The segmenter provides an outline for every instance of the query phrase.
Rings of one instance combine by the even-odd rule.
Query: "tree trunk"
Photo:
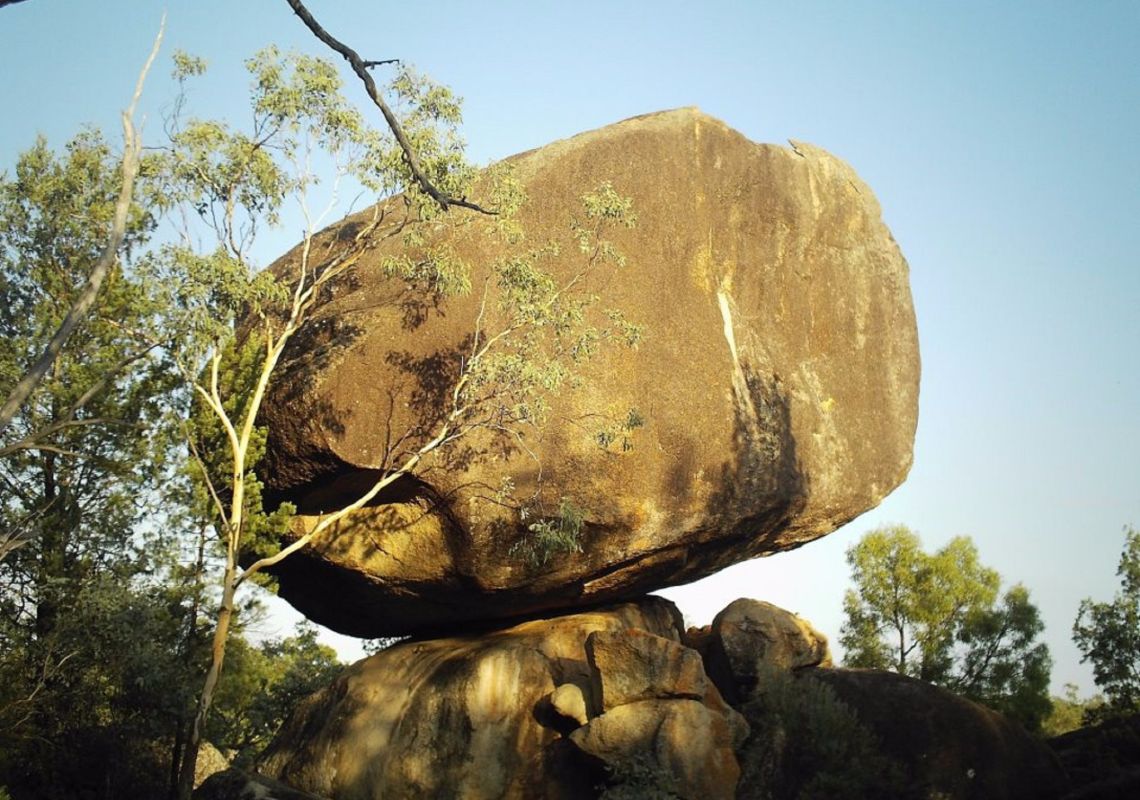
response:
[[[177,800],[178,795],[182,758],[186,736],[186,720],[180,712],[175,724],[175,732],[170,755],[170,761],[167,796],[168,800]]]
[[[186,622],[185,637],[182,644],[182,658],[184,663],[189,665],[194,663],[199,644],[197,625],[203,598],[203,577],[205,573],[205,556],[209,527],[204,521],[199,524],[197,549],[192,578],[194,588]],[[189,722],[184,705],[180,704],[175,724],[174,739],[171,754],[167,796],[168,800],[177,800],[178,796],[182,763],[187,739]]]
[[[181,767],[178,796],[179,800],[190,800],[193,788],[197,759],[207,717],[222,669],[230,626],[234,612],[235,580],[235,557],[232,552],[228,553],[222,604],[213,638],[211,663],[186,742]]]
[[[37,571],[35,622],[36,637],[42,642],[46,641],[55,627],[58,605],[56,597],[63,567],[62,542],[57,523],[58,512],[53,507],[58,500],[58,490],[56,470],[56,454],[45,450],[42,454],[42,500],[44,508],[49,510],[39,522],[41,540]]]

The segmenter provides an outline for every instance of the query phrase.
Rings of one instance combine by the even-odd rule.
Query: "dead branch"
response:
[[[419,161],[398,120],[381,95],[368,69],[381,64],[398,62],[398,59],[375,61],[364,61],[356,51],[331,35],[320,25],[300,0],[286,0],[292,10],[318,39],[344,58],[363,83],[370,98],[379,110],[397,141],[412,175],[422,191],[430,197],[446,212],[451,206],[464,207],[490,216],[496,213],[463,198],[450,197],[432,184],[421,168]]]
[[[103,282],[115,262],[126,233],[127,219],[131,204],[135,179],[138,171],[140,147],[133,121],[133,115],[142,91],[146,76],[156,57],[164,34],[165,20],[164,16],[150,53],[139,75],[130,104],[122,114],[124,149],[122,164],[122,181],[107,242],[78,297],[41,355],[11,391],[0,410],[0,434],[4,431],[21,408],[52,367],[70,336],[87,315],[98,296]]]

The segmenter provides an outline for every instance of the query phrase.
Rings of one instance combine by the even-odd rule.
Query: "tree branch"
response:
[[[133,121],[133,115],[142,91],[146,76],[156,57],[164,34],[165,20],[164,16],[150,53],[139,75],[130,104],[122,114],[124,145],[121,188],[114,209],[113,219],[107,243],[76,300],[39,358],[11,391],[0,410],[0,434],[4,431],[21,408],[52,367],[70,336],[86,316],[99,294],[103,282],[116,260],[118,252],[124,240],[135,180],[138,171],[140,147]]]
[[[59,420],[49,424],[19,440],[0,447],[0,459],[20,450],[35,449],[50,449],[50,445],[46,446],[42,445],[43,440],[65,429],[78,426],[107,423],[109,420],[102,418],[75,419],[76,414],[101,392],[118,376],[120,372],[131,364],[145,357],[156,345],[151,343],[141,352],[130,354],[111,367],[66,410],[61,414]]]
[[[368,69],[374,66],[399,61],[395,59],[380,61],[364,61],[354,49],[334,37],[321,26],[300,0],[286,0],[293,11],[318,39],[345,59],[363,83],[370,98],[380,111],[402,150],[405,160],[416,182],[424,193],[430,197],[446,212],[450,206],[464,207],[490,216],[496,213],[463,198],[451,197],[440,190],[430,182],[420,165],[419,161],[398,120],[381,95]]]

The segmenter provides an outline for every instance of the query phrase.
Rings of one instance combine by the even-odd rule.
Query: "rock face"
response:
[[[700,653],[675,641],[636,629],[592,633],[585,643],[591,678],[591,696],[601,713],[570,734],[570,740],[583,752],[591,754],[616,775],[638,763],[656,775],[656,785],[642,786],[638,789],[659,788],[683,797],[733,799],[740,770],[733,752],[745,741],[749,729],[741,716],[727,705],[706,675]]]
[[[201,742],[195,766],[195,776],[193,782],[193,787],[198,787],[213,775],[227,770],[230,766],[228,759],[210,742]]]
[[[213,774],[200,785],[193,793],[193,800],[326,800],[326,798],[299,791],[266,777],[234,768],[230,768]]]
[[[474,637],[400,643],[348,668],[331,686],[307,699],[279,733],[259,768],[262,773],[303,791],[336,798],[426,797],[501,798],[593,798],[610,768],[617,775],[630,764],[640,764],[682,798],[733,798],[739,770],[734,753],[749,732],[741,716],[726,705],[705,675],[698,653],[679,644],[679,614],[668,601],[648,597],[637,603],[528,623]]]
[[[532,246],[562,240],[564,256],[548,267],[565,278],[578,268],[569,226],[583,195],[607,181],[633,201],[639,223],[609,236],[629,262],[589,289],[646,331],[637,350],[609,346],[582,367],[581,382],[550,397],[549,423],[508,447],[497,433],[466,440],[463,448],[434,460],[316,543],[279,564],[280,593],[311,619],[343,632],[364,636],[443,632],[475,619],[508,619],[622,599],[705,576],[738,561],[793,548],[827,533],[880,502],[907,475],[917,413],[919,355],[906,266],[870,190],[848,165],[816,147],[759,145],[693,108],[629,119],[510,159],[530,199],[519,216]],[[300,531],[321,513],[349,502],[379,473],[385,443],[431,426],[463,342],[476,328],[480,293],[448,303],[442,314],[429,305],[408,309],[403,284],[385,276],[381,260],[408,244],[395,239],[377,243],[294,341],[275,378],[262,420],[271,431],[263,472],[269,498],[297,502]],[[565,500],[586,513],[579,548],[534,567],[517,556],[528,522],[492,497],[505,480],[549,510]],[[472,285],[481,286],[500,250],[458,211],[433,236],[473,265]],[[636,409],[645,421],[627,452],[598,446],[595,420]],[[360,226],[357,218],[328,236]]]
[[[707,633],[703,633],[700,648],[710,675],[728,700],[735,703],[745,700],[755,687],[761,671],[774,669],[788,671],[817,666],[830,667],[832,663],[827,638],[816,630],[805,620],[790,612],[763,601],[741,598],[731,603],[715,617]]]
[[[304,701],[279,732],[258,768],[263,778],[231,770],[213,776],[198,793],[212,800],[267,796],[376,800],[383,798],[619,798],[670,797],[692,800],[803,797],[888,797],[903,800],[1045,800],[1063,797],[1069,786],[1060,761],[1047,745],[999,714],[932,685],[892,673],[807,666],[827,656],[812,628],[794,615],[755,601],[736,601],[717,618],[766,621],[735,641],[736,664],[745,663],[749,641],[759,665],[731,679],[734,692],[749,675],[760,682],[730,707],[704,669],[700,652],[681,643],[678,610],[665,600],[648,596],[637,602],[522,624],[473,636],[404,642],[349,667],[328,687]],[[1072,738],[1068,761],[1086,782],[1104,777],[1104,763],[1090,758],[1088,741]],[[1132,775],[1113,774],[1071,796],[1126,797]],[[1094,742],[1110,763],[1136,749],[1123,726]],[[790,647],[767,634],[799,630]]]

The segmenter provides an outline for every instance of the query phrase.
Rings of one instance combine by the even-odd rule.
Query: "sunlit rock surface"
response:
[[[639,224],[611,234],[628,265],[588,287],[646,331],[637,350],[608,346],[583,367],[582,382],[553,396],[546,425],[512,444],[497,434],[467,440],[464,449],[426,463],[416,475],[277,568],[281,594],[309,618],[343,632],[364,636],[455,631],[470,620],[509,619],[634,597],[657,588],[695,580],[739,561],[792,548],[826,534],[875,505],[904,479],[911,463],[918,399],[919,353],[906,264],[870,190],[847,164],[813,145],[759,145],[694,108],[637,117],[512,158],[530,198],[521,216],[531,244],[564,237],[584,195],[606,181],[633,200]],[[405,288],[384,277],[380,259],[399,245],[389,240],[366,255],[350,280],[342,282],[285,356],[265,408],[270,448],[262,469],[270,498],[299,504],[295,531],[355,497],[375,477],[386,444],[438,415],[459,346],[475,327],[480,291],[439,309],[407,306]],[[537,565],[520,556],[529,522],[494,497],[505,480],[549,510],[566,500],[586,513],[580,548]],[[463,211],[454,211],[442,236],[475,265],[473,286],[482,286],[496,252]],[[628,450],[598,446],[599,418],[620,417],[635,408],[645,421]]]
[[[717,614],[710,626],[688,632],[686,638],[702,655],[709,675],[716,683],[722,694],[731,702],[743,701],[751,694],[763,672],[773,670],[793,671],[816,666],[831,667],[832,661],[827,638],[801,617],[767,602],[740,597]]]
[[[399,643],[348,668],[332,685],[307,699],[280,731],[258,769],[298,789],[334,798],[461,797],[471,800],[507,798],[591,798],[606,775],[605,766],[635,760],[667,777],[684,798],[732,798],[739,772],[733,750],[748,734],[742,716],[727,706],[704,674],[698,653],[679,644],[680,615],[672,604],[657,598],[644,598],[639,602],[528,623],[480,635]]]
[[[294,789],[335,800],[426,797],[595,799],[605,789],[615,797],[672,797],[695,800],[831,794],[826,787],[846,786],[860,797],[1033,800],[1064,797],[1069,785],[1059,760],[1045,743],[1002,715],[930,684],[894,673],[809,666],[827,660],[826,648],[809,623],[769,604],[738,599],[721,613],[716,631],[680,633],[680,615],[670,602],[649,596],[633,602],[461,637],[404,642],[351,666],[329,686],[303,701],[278,734],[257,770]],[[706,646],[714,635],[732,637],[736,668],[752,653],[759,666],[729,676],[729,689],[741,697],[729,705],[705,669],[712,654]],[[244,785],[233,769],[211,780],[218,789]],[[1095,768],[1085,753],[1069,753],[1087,781]],[[863,736],[868,750],[843,750],[846,742]],[[836,761],[836,753],[856,754],[865,761]],[[754,680],[752,689],[740,693],[741,678]],[[239,795],[214,792],[208,797],[238,800]],[[1126,736],[1113,740],[1112,748],[1129,747]]]

